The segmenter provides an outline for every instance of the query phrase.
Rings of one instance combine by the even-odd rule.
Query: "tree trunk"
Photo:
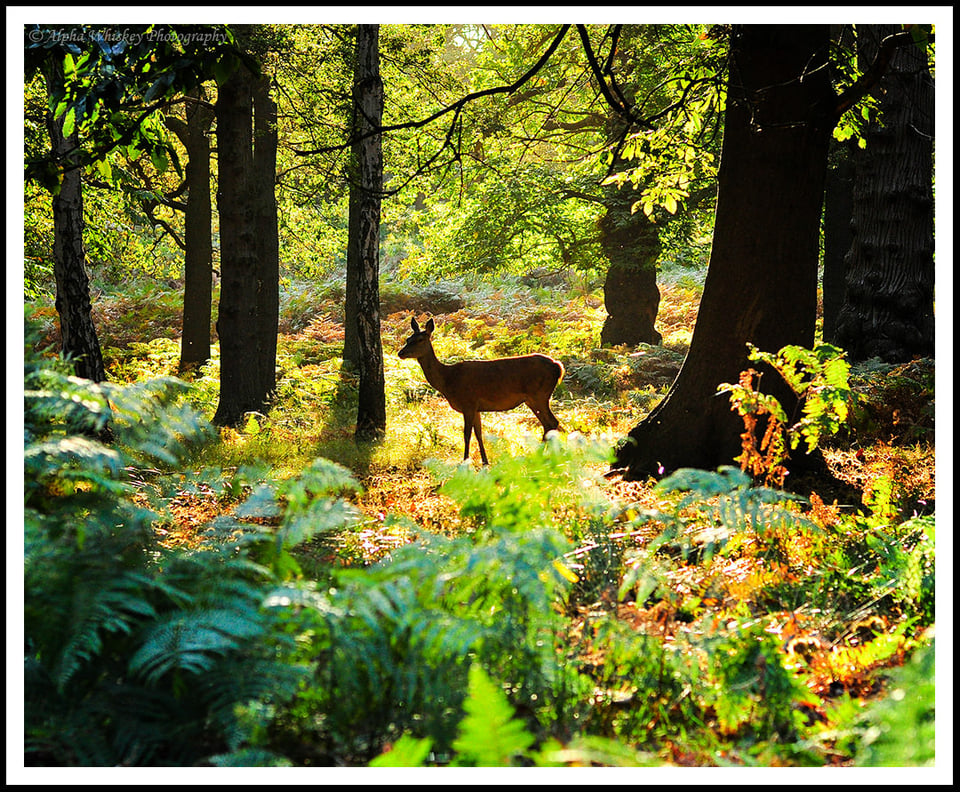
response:
[[[384,96],[379,70],[378,25],[359,25],[357,33],[357,54],[354,87],[354,111],[355,115],[352,174],[349,205],[349,234],[347,260],[347,285],[344,360],[357,364],[359,372],[358,406],[356,436],[359,440],[371,440],[384,436],[386,424],[385,388],[380,327],[379,284],[379,235],[383,166],[380,134],[370,134],[381,126]]]
[[[62,352],[64,356],[72,361],[76,375],[99,383],[106,379],[100,344],[91,314],[91,302],[83,242],[84,224],[81,172],[79,168],[65,169],[58,191],[53,196],[52,202],[54,233],[54,271],[56,286],[55,306],[59,316]],[[62,166],[69,166],[69,153],[78,146],[78,134],[63,136],[63,119],[57,120],[48,112],[47,125],[51,143],[52,160]],[[52,92],[54,84],[63,81],[62,65],[54,55],[47,77],[48,91]]]
[[[615,188],[607,191],[604,202],[607,211],[600,220],[601,246],[610,263],[604,283],[604,304],[608,314],[601,332],[601,344],[609,345],[659,344],[663,337],[654,327],[660,300],[660,294],[656,280],[656,268],[660,250],[658,227],[642,213],[631,213],[632,195],[621,196]]]
[[[276,388],[276,365],[279,316],[279,237],[276,192],[276,174],[278,141],[277,120],[277,107],[270,95],[270,78],[263,75],[253,83],[254,135],[253,153],[254,193],[252,197],[257,234],[258,278],[257,282],[258,320],[258,368],[263,390],[272,395]]]
[[[822,336],[826,343],[836,344],[836,330],[838,317],[844,302],[846,286],[846,255],[853,238],[851,223],[853,208],[853,189],[854,177],[853,154],[845,144],[834,144],[834,150],[831,154],[831,164],[827,172],[824,199],[824,211],[823,232],[824,240],[822,292],[823,318]]]
[[[711,259],[689,353],[670,392],[648,417],[634,428],[617,451],[613,467],[630,480],[682,467],[712,468],[733,462],[740,449],[741,420],[716,388],[723,382],[737,382],[740,371],[748,367],[747,342],[769,352],[790,344],[813,346],[816,323],[820,220],[828,146],[834,120],[832,113],[835,98],[826,67],[829,26],[778,25],[762,26],[747,25],[735,27],[731,40],[731,61],[722,155],[718,177],[718,201]],[[768,374],[763,389],[778,397],[789,415],[796,401],[785,385]]]
[[[934,235],[932,181],[934,90],[924,50],[916,46],[898,48],[879,84],[881,123],[869,127],[865,149],[857,151],[853,217],[853,241],[848,254],[846,301],[838,318],[837,341],[855,361],[877,356],[888,362],[904,362],[915,356],[934,355]],[[874,57],[883,38],[899,31],[899,26],[859,25],[860,54],[869,62]]]
[[[216,108],[219,174],[217,201],[220,220],[221,292],[217,325],[221,352],[220,401],[213,421],[220,425],[238,425],[246,412],[266,410],[275,388],[275,359],[278,309],[276,263],[272,258],[277,233],[274,192],[275,176],[271,163],[275,161],[275,150],[269,151],[276,134],[265,134],[263,125],[269,122],[269,108],[263,108],[262,97],[254,101],[254,94],[263,90],[249,70],[241,65],[220,87]],[[253,116],[255,105],[264,117],[257,120],[258,137],[255,149]]]
[[[177,135],[187,151],[186,181],[187,197],[184,215],[185,228],[184,287],[181,344],[179,371],[183,372],[200,367],[209,360],[211,347],[212,251],[210,177],[210,144],[208,135],[214,116],[213,111],[203,103],[201,92],[191,92],[188,98],[194,100],[186,105],[186,123],[175,117],[168,118],[168,125]]]

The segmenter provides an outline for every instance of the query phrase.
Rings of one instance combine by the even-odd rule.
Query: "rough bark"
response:
[[[268,76],[262,76],[253,82],[252,91],[254,116],[253,168],[255,190],[252,197],[257,234],[258,277],[257,284],[258,352],[259,356],[258,365],[262,389],[269,395],[276,390],[276,364],[279,315],[279,243],[278,214],[275,188],[276,181],[278,136],[277,125],[277,107],[270,94],[270,80]]]
[[[660,301],[660,293],[656,282],[657,263],[661,250],[658,227],[642,212],[631,212],[632,207],[639,195],[639,191],[608,186],[602,192],[602,201],[605,211],[599,222],[600,244],[609,264],[603,287],[606,317],[601,332],[601,344],[608,345],[660,344],[662,337],[654,327]],[[608,143],[623,139],[626,122],[615,113],[610,113],[604,123]],[[634,102],[635,86],[628,84],[622,88],[630,102]],[[614,161],[613,171],[630,165],[620,158]]]
[[[759,26],[745,25],[734,28],[731,40],[731,61],[714,238],[708,273],[688,356],[668,395],[617,449],[614,467],[630,479],[684,467],[712,468],[732,462],[739,452],[742,423],[716,388],[723,382],[737,382],[739,372],[747,367],[747,342],[772,352],[788,344],[812,345],[815,334],[820,221],[828,145],[834,120],[835,97],[825,67],[829,28],[824,26],[782,25]],[[787,388],[770,374],[763,379],[764,390],[780,398],[789,414],[795,402]]]
[[[62,351],[64,357],[72,360],[76,375],[99,383],[106,379],[100,344],[91,313],[91,302],[83,240],[84,226],[81,172],[79,168],[69,168],[69,153],[78,147],[78,136],[74,133],[65,137],[63,133],[63,118],[56,120],[48,111],[47,126],[51,143],[52,160],[65,168],[59,188],[52,200],[54,235],[54,273],[56,285],[55,305],[59,316]],[[49,90],[57,80],[63,81],[62,65],[53,57],[47,75]]]
[[[378,25],[359,25],[357,33],[354,103],[355,122],[353,130],[355,141],[352,148],[352,175],[349,204],[349,235],[347,259],[347,286],[344,360],[355,364],[359,374],[356,438],[370,440],[384,436],[386,424],[385,387],[380,329],[379,269],[379,235],[383,169],[381,135],[373,133],[381,126],[384,96],[379,70]]]
[[[220,425],[236,425],[242,421],[246,412],[267,410],[275,387],[275,360],[278,306],[277,302],[276,263],[271,257],[277,232],[275,208],[270,212],[269,205],[274,199],[275,175],[271,166],[276,154],[269,151],[276,135],[263,134],[264,117],[257,122],[258,140],[254,144],[254,122],[255,92],[262,90],[249,70],[241,66],[220,87],[216,108],[219,175],[217,202],[220,221],[221,289],[217,326],[221,352],[220,401],[213,421]],[[269,109],[260,108],[261,114],[269,116]]]
[[[934,231],[932,181],[934,90],[924,50],[914,45],[896,49],[879,84],[881,117],[868,131],[865,148],[857,151],[853,214],[853,240],[846,260],[847,278],[846,299],[837,321],[837,341],[855,361],[877,356],[888,362],[905,362],[916,356],[934,355]],[[868,63],[874,58],[882,40],[900,30],[897,26],[868,25],[858,27],[861,54]]]
[[[185,147],[188,159],[185,176],[187,196],[184,212],[184,290],[179,371],[183,372],[203,365],[209,360],[211,348],[212,284],[212,234],[211,229],[212,209],[210,191],[210,144],[208,134],[214,118],[213,110],[204,103],[199,92],[195,91],[190,94],[186,109],[186,121],[173,117],[167,118],[167,126],[173,130]]]

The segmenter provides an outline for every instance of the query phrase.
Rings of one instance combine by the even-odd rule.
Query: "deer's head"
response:
[[[425,354],[431,348],[430,337],[435,328],[435,326],[433,318],[428,319],[423,329],[421,329],[415,318],[411,318],[411,325],[412,333],[406,340],[403,346],[397,353],[400,358],[419,358]]]

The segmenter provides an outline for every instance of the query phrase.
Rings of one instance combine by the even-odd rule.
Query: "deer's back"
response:
[[[532,399],[548,399],[565,372],[561,363],[540,353],[489,360],[463,361],[450,366],[448,380],[450,384],[448,398],[452,407],[460,411],[475,409],[482,411],[499,411],[508,410]]]

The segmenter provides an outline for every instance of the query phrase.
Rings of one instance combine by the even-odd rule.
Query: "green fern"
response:
[[[748,343],[750,361],[765,363],[772,368],[795,393],[801,410],[801,417],[788,416],[776,397],[761,392],[753,380],[760,375],[752,368],[742,371],[737,384],[721,383],[716,393],[728,393],[732,407],[743,419],[745,430],[742,436],[742,453],[737,457],[742,469],[781,487],[788,472],[785,464],[802,439],[806,442],[806,453],[812,453],[818,446],[823,436],[836,434],[846,421],[854,401],[853,392],[848,382],[849,366],[845,359],[843,350],[828,344],[818,344],[812,349],[794,345],[785,346],[776,354],[762,351]]]
[[[156,613],[152,605],[143,595],[150,585],[140,574],[124,573],[106,579],[93,581],[89,580],[82,581],[75,592],[74,602],[82,611],[72,613],[75,623],[59,655],[54,676],[58,689],[63,690],[78,671],[86,664],[95,660],[103,652],[105,634],[117,633],[130,635],[140,621],[155,617]]]
[[[263,636],[264,626],[256,616],[233,609],[220,608],[209,610],[177,611],[153,621],[143,637],[143,643],[130,659],[129,668],[133,674],[143,676],[148,683],[156,683],[165,675],[174,671],[197,673],[209,670],[215,666],[217,657],[239,647],[243,640],[256,636]]]
[[[778,534],[801,529],[812,534],[819,533],[819,527],[789,505],[805,502],[803,498],[768,487],[754,486],[752,478],[746,473],[732,466],[723,466],[716,471],[680,469],[658,482],[654,491],[674,501],[670,511],[662,513],[644,513],[641,518],[643,522],[660,521],[667,527],[648,546],[648,551],[653,552],[661,548],[676,548],[685,559],[695,553],[705,561],[722,550],[726,542],[739,533],[749,532],[755,536],[771,538],[775,552]],[[713,526],[708,532],[703,530],[704,516],[707,524]],[[692,507],[696,507],[695,516],[690,517]]]
[[[289,661],[293,647],[274,611],[260,608],[265,595],[277,581],[265,567],[233,548],[187,554],[169,553],[156,546],[151,526],[158,514],[135,503],[133,482],[149,464],[153,478],[161,475],[196,443],[211,435],[208,423],[181,405],[185,386],[171,379],[125,387],[81,381],[67,373],[62,362],[37,359],[28,348],[25,358],[24,606],[25,670],[25,763],[46,765],[193,764],[219,749],[240,750],[253,735],[250,724],[239,717],[239,707],[252,701],[272,702],[291,697],[303,678],[303,668]]]
[[[935,694],[935,640],[931,640],[929,644],[920,648],[903,667],[896,669],[888,686],[888,695],[859,716],[867,724],[862,733],[860,750],[855,764],[863,766],[908,767],[933,767],[935,762],[936,699]]]
[[[415,738],[408,734],[403,734],[389,749],[368,764],[372,767],[424,767],[431,752],[432,742],[431,738]]]
[[[518,758],[524,756],[534,743],[534,738],[526,729],[522,722],[515,718],[515,710],[510,705],[502,690],[493,683],[479,665],[475,664],[470,667],[468,696],[464,704],[465,716],[460,722],[458,736],[452,745],[457,754],[454,764],[490,767],[509,766],[515,764]]]
[[[564,703],[578,683],[575,663],[567,665],[567,649],[556,642],[563,625],[560,607],[570,587],[570,574],[560,562],[570,543],[555,529],[544,527],[550,519],[546,487],[520,498],[517,493],[532,480],[572,476],[569,457],[557,449],[533,453],[528,477],[503,470],[514,462],[493,469],[486,494],[490,520],[483,531],[453,539],[421,532],[415,542],[397,549],[386,561],[362,570],[344,570],[336,574],[333,585],[324,590],[307,582],[293,582],[275,591],[267,601],[272,606],[299,613],[300,629],[310,636],[309,651],[317,660],[315,684],[302,692],[294,708],[300,717],[325,724],[317,740],[337,739],[348,753],[376,755],[382,744],[398,739],[407,730],[416,738],[430,738],[438,756],[450,751],[468,687],[467,670],[473,661],[498,670],[514,701],[544,713],[547,719],[573,717]]]

